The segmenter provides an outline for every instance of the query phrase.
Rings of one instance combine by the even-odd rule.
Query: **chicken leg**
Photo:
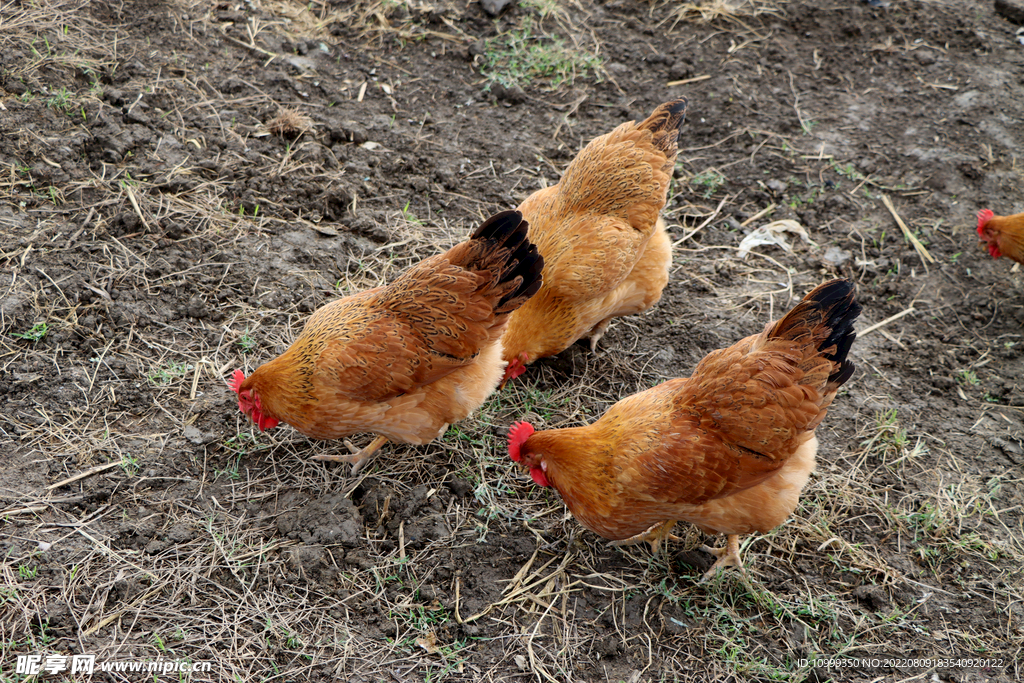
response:
[[[323,455],[313,456],[312,459],[318,461],[345,462],[353,464],[351,475],[355,476],[362,467],[389,439],[383,436],[377,436],[372,442],[362,449],[357,448],[347,440],[344,441],[345,445],[352,451],[352,455]]]
[[[668,540],[681,540],[676,536],[670,533],[676,523],[675,519],[664,522],[655,524],[645,531],[628,538],[616,541],[612,541],[609,545],[616,547],[631,545],[646,541],[651,544],[652,551],[653,555],[658,553],[662,542]]]
[[[593,327],[589,337],[589,345],[591,353],[596,353],[597,345],[599,341],[605,334],[613,318],[614,317],[608,317]]]
[[[742,574],[746,577],[746,573],[741,560],[739,552],[739,535],[735,534],[731,534],[727,536],[727,545],[723,548],[712,548],[705,545],[701,546],[702,550],[711,554],[718,558],[714,565],[706,572],[700,581],[702,583],[706,581],[715,575],[721,570],[729,566],[736,566]]]

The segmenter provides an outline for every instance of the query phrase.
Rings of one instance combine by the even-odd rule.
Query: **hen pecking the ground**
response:
[[[688,104],[683,98],[659,105],[642,123],[628,122],[591,141],[569,165],[559,183],[531,194],[519,207],[530,224],[530,237],[545,259],[544,283],[538,294],[513,314],[503,337],[504,357],[508,363],[503,383],[519,375],[535,360],[561,352],[582,337],[589,337],[592,351],[613,318],[641,312],[657,303],[668,280],[671,261],[671,241],[659,213],[664,205],[677,154],[677,137]]]
[[[260,366],[248,378],[238,369],[231,382],[241,409],[263,431],[283,421],[308,437],[333,440],[366,430],[378,435],[366,448],[344,455],[321,455],[313,459],[353,463],[353,473],[388,440],[421,445],[443,434],[449,425],[465,418],[490,396],[504,373],[500,338],[510,314],[537,292],[542,283],[543,259],[527,238],[528,224],[518,211],[506,211],[489,218],[467,240],[408,269],[392,283],[331,302],[313,313],[296,341],[282,355]]]
[[[725,549],[707,549],[719,558],[705,578],[726,566],[740,566],[739,534],[765,533],[784,522],[797,506],[799,495],[814,468],[818,442],[815,434],[839,388],[854,374],[854,364],[846,358],[855,338],[853,325],[862,307],[854,300],[854,286],[849,280],[833,280],[817,287],[779,321],[768,324],[763,332],[706,355],[689,378],[674,379],[617,402],[598,420],[588,426],[537,431],[528,423],[514,423],[509,433],[510,458],[528,470],[535,484],[556,488],[569,509],[583,526],[620,545],[648,541],[657,550],[679,520],[690,522],[708,534],[727,534]]]

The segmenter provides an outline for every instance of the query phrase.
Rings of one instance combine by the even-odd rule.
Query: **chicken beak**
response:
[[[502,379],[498,386],[498,391],[502,390],[509,381],[524,373],[526,369],[527,359],[525,352],[508,362]]]
[[[497,388],[498,392],[502,390],[508,382],[516,376],[515,370],[518,363],[517,359],[509,362],[505,369],[504,374]]]

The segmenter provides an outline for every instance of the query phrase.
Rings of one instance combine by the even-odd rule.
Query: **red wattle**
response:
[[[549,487],[550,483],[542,469],[538,467],[530,469],[530,474],[534,482],[538,485],[544,487]]]

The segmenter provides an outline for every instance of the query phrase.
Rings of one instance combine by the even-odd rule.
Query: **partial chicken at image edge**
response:
[[[503,337],[504,359],[509,362],[501,385],[523,373],[527,364],[561,352],[579,339],[589,336],[592,352],[614,318],[643,312],[658,302],[668,281],[671,262],[671,241],[659,213],[665,204],[677,154],[677,137],[686,113],[687,101],[682,98],[661,104],[642,123],[625,122],[611,132],[593,139],[571,162],[559,183],[533,193],[518,207],[530,224],[530,237],[546,260],[544,284],[536,296],[512,315]]]
[[[237,369],[229,385],[238,395],[239,408],[263,431],[284,422],[312,439],[337,439],[359,432],[373,432],[378,436],[362,451],[345,442],[353,454],[316,456],[312,459],[353,463],[353,475],[387,440],[422,445],[442,435],[450,424],[468,417],[494,391],[504,372],[500,338],[510,315],[541,288],[544,261],[528,238],[528,224],[518,211],[504,211],[488,219],[465,241],[411,267],[391,283],[330,302],[313,313],[297,339],[283,354],[257,368],[248,378]]]
[[[727,534],[725,549],[703,548],[718,558],[704,580],[728,565],[743,568],[739,553],[739,535],[768,532],[789,518],[814,467],[818,443],[815,433],[838,390],[854,373],[854,365],[847,357],[856,335],[853,326],[862,308],[854,299],[854,286],[849,280],[833,280],[817,287],[779,321],[767,324],[763,332],[706,355],[689,378],[674,379],[619,401],[598,420],[588,426],[537,431],[527,422],[514,423],[509,432],[509,456],[529,473],[536,484],[555,488],[581,525],[618,545],[648,541],[656,553],[678,521],[688,521],[707,534]]]
[[[1005,256],[1019,263],[1024,263],[1024,213],[1007,216],[1000,216],[988,209],[983,209],[977,213],[978,222],[977,231],[989,253],[994,258]]]

